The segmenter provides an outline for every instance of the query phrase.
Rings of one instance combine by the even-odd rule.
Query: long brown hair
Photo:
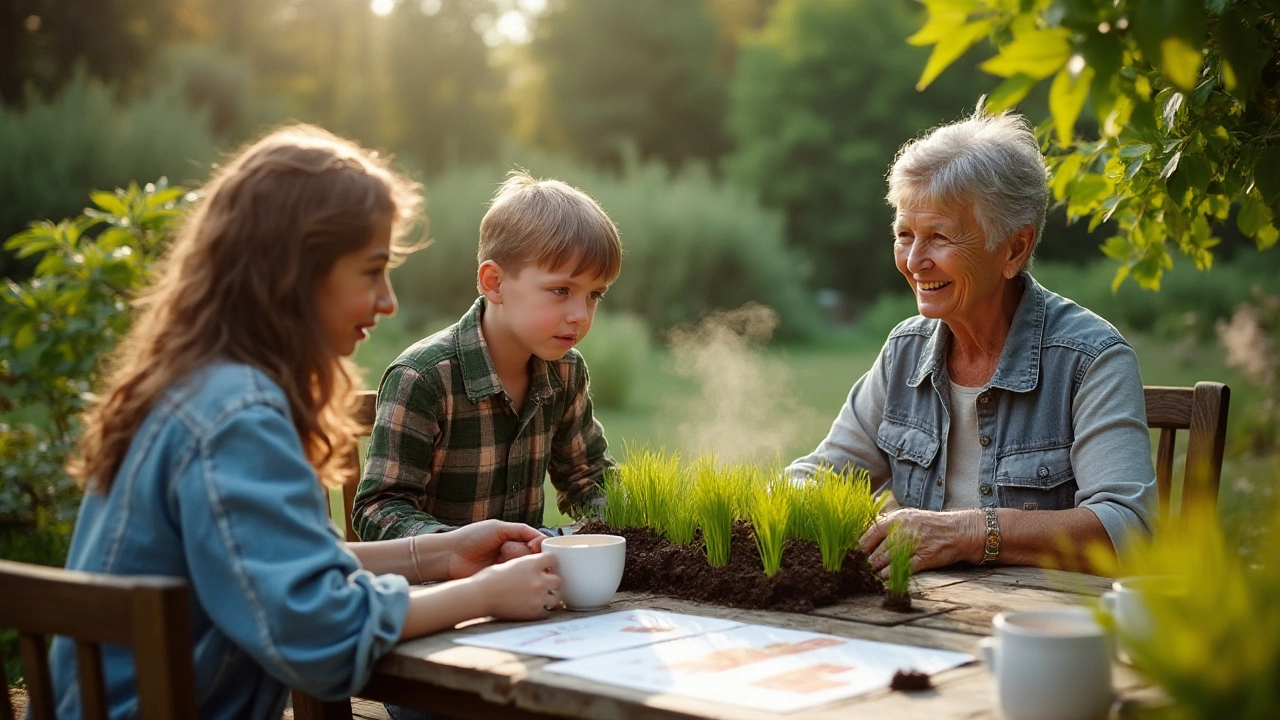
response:
[[[398,256],[413,249],[401,243],[415,222],[421,202],[420,187],[393,171],[384,159],[318,127],[298,125],[278,129],[237,153],[211,176],[179,230],[151,287],[135,300],[135,322],[110,361],[103,392],[85,414],[85,429],[67,469],[88,490],[108,491],[137,431],[161,395],[180,378],[220,358],[257,367],[284,390],[303,447],[324,485],[334,485],[345,480],[335,461],[351,449],[357,429],[350,415],[359,380],[353,366],[330,349],[316,309],[316,289],[340,256],[363,249],[381,228],[391,225],[394,251]]]

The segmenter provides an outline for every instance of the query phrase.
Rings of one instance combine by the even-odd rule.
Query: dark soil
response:
[[[884,593],[883,585],[870,569],[865,555],[856,551],[849,553],[838,574],[827,572],[822,565],[820,550],[814,544],[793,538],[786,540],[779,572],[773,578],[765,577],[750,525],[743,521],[736,522],[732,532],[730,562],[724,567],[712,567],[699,547],[700,535],[693,546],[675,545],[643,528],[611,529],[601,521],[592,520],[579,529],[578,534],[616,534],[627,538],[626,564],[620,590],[657,593],[679,598],[741,608],[764,609],[803,613],[855,595]]]
[[[887,591],[881,606],[886,609],[898,612],[908,613],[913,611],[912,601],[909,593],[899,594]]]
[[[912,691],[929,689],[933,687],[930,678],[928,674],[907,670],[898,670],[894,675],[891,681],[890,689],[897,691]]]

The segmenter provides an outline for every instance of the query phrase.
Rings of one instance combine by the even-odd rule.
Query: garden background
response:
[[[282,120],[304,119],[389,152],[427,188],[430,245],[392,273],[402,311],[382,324],[356,355],[371,388],[402,348],[453,321],[474,300],[474,247],[486,201],[512,167],[565,180],[592,193],[616,221],[626,248],[623,271],[581,348],[590,366],[597,410],[617,457],[632,443],[786,461],[815,447],[890,328],[915,310],[892,260],[884,175],[899,145],[935,125],[969,114],[982,96],[1015,105],[1038,125],[1062,178],[1033,272],[1042,283],[1112,320],[1137,347],[1147,385],[1222,380],[1234,390],[1219,512],[1228,535],[1247,557],[1263,541],[1280,471],[1280,260],[1272,218],[1277,184],[1249,170],[1275,161],[1276,57],[1213,65],[1219,34],[1198,46],[1237,96],[1246,75],[1271,128],[1257,133],[1223,121],[1223,144],[1145,142],[1137,110],[1115,120],[1116,98],[1152,103],[1160,132],[1201,107],[1200,122],[1218,96],[1195,76],[1184,90],[1172,56],[1143,67],[1131,48],[1109,69],[1087,54],[1062,83],[1032,65],[994,66],[987,59],[1024,39],[1014,3],[971,0],[343,0],[2,0],[0,21],[0,237],[16,236],[0,256],[0,557],[53,564],[63,561],[79,495],[60,469],[100,356],[128,324],[128,294],[142,284],[176,214],[219,156]],[[1228,15],[1267,4],[1206,2],[1199,15],[1160,14],[1168,37],[1187,37],[1186,27],[1228,28]],[[1241,183],[1206,153],[1234,142],[1253,152]],[[970,18],[980,5],[1014,19],[977,28],[936,26],[948,11]],[[1042,13],[1109,12],[1122,3],[1028,3]],[[1158,240],[1132,196],[1151,197],[1166,197]],[[1241,22],[1265,29],[1274,51],[1275,14],[1253,14]],[[1165,233],[1184,202],[1188,240]],[[1074,91],[1104,75],[1123,85]]]

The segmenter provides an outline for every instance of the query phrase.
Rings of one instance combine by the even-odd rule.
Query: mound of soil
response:
[[[599,520],[591,520],[577,534],[615,534],[627,538],[626,566],[619,590],[657,593],[673,597],[734,607],[803,613],[859,594],[883,594],[883,584],[870,569],[865,555],[857,551],[850,552],[838,573],[830,573],[823,568],[820,550],[814,544],[794,538],[785,541],[780,571],[771,578],[765,576],[750,524],[737,520],[732,531],[730,561],[725,567],[714,567],[709,564],[703,551],[697,547],[676,545],[654,535],[648,528],[612,529]]]

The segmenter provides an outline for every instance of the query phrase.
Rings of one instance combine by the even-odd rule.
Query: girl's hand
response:
[[[910,508],[902,508],[887,515],[868,529],[859,542],[863,552],[867,554],[871,568],[884,579],[888,578],[889,554],[886,539],[889,528],[895,523],[901,523],[901,529],[913,533],[916,538],[916,547],[910,562],[911,573],[965,561],[974,561],[974,551],[985,537],[985,525],[980,512],[972,511],[951,512],[936,512]],[[982,556],[979,548],[978,559]]]
[[[492,520],[486,520],[453,530],[443,535],[451,542],[447,579],[456,579],[469,577],[493,565],[540,552],[541,544],[545,536],[533,528],[526,525]]]
[[[544,618],[552,611],[560,607],[559,589],[562,583],[561,579],[556,573],[556,558],[551,555],[537,554],[486,568],[477,573],[473,579],[486,601],[484,613],[499,619],[524,620]]]

